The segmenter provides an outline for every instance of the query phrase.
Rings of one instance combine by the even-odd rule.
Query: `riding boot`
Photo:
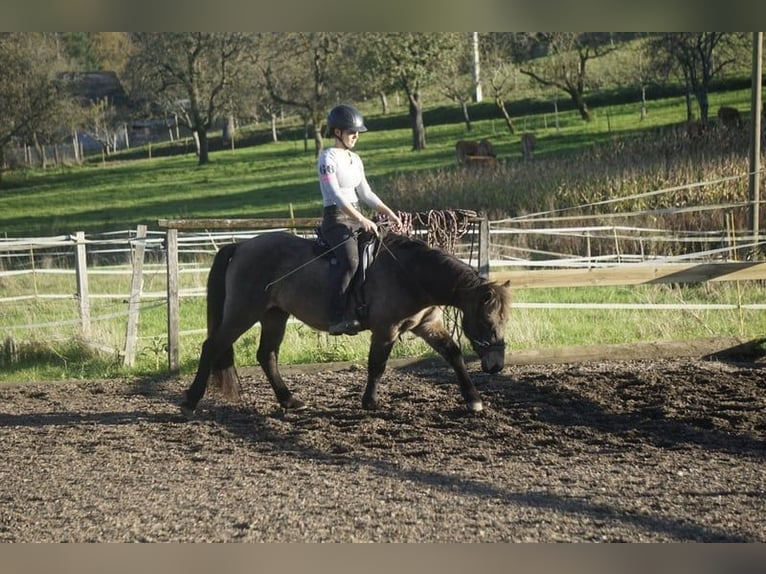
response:
[[[353,318],[350,319],[344,318],[345,311],[347,304],[347,294],[339,288],[335,290],[330,302],[329,313],[331,319],[330,326],[328,330],[330,335],[339,335],[343,334],[350,335],[356,335],[361,329],[361,324],[357,319]],[[338,284],[342,283],[343,277],[339,272],[340,278]]]
[[[358,264],[358,248],[354,232],[348,217],[343,214],[338,208],[333,206],[325,208],[322,226],[322,232],[325,239],[333,249],[334,257],[330,264],[330,287],[331,298],[329,305],[330,326],[328,330],[331,335],[338,335],[342,334],[355,335],[361,330],[361,325],[356,318],[346,318],[345,314],[349,290],[353,276]]]

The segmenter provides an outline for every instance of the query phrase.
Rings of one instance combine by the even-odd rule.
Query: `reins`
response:
[[[360,229],[353,231],[348,238],[336,245],[329,248],[312,258],[281,276],[270,282],[263,288],[266,292],[270,287],[297,272],[307,266],[331,253],[335,248],[353,239],[358,238],[362,231]],[[395,255],[384,243],[385,232],[383,230],[384,223],[379,223],[379,232],[377,236],[378,240],[378,251],[381,247],[386,250],[401,268],[405,272],[407,271]],[[416,282],[413,281],[428,297],[430,294]],[[412,280],[409,273],[405,274]]]
[[[324,257],[333,251],[335,247],[343,244],[358,236],[360,232],[359,230],[353,232],[349,237],[338,244],[327,249],[318,255],[312,258],[288,272],[281,276],[270,282],[264,287],[264,291],[267,291],[270,287],[295,273],[312,263]]]
[[[380,245],[391,257],[394,260],[410,283],[420,290],[423,295],[428,299],[432,300],[435,299],[431,292],[424,287],[409,271],[383,241],[383,237],[380,237]]]

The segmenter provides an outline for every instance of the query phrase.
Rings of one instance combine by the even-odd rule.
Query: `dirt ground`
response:
[[[177,405],[188,380],[121,380],[0,386],[0,542],[127,541],[387,541],[534,542],[695,541],[766,542],[766,366],[762,364],[670,359],[649,361],[509,365],[501,375],[474,374],[487,409],[476,416],[465,412],[450,368],[429,363],[387,370],[381,390],[382,410],[371,414],[360,409],[365,370],[287,369],[289,386],[309,405],[302,413],[282,413],[260,371],[243,370],[244,403],[230,405],[211,393],[204,398],[193,421],[183,420]]]

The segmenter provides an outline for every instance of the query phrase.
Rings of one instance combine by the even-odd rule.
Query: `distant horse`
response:
[[[458,259],[419,240],[390,233],[385,236],[369,269],[361,291],[368,310],[360,320],[364,328],[371,331],[366,388],[362,398],[362,407],[370,411],[378,407],[378,386],[394,344],[403,333],[410,331],[421,337],[449,363],[456,373],[461,393],[470,411],[482,411],[482,401],[469,375],[460,348],[444,326],[440,305],[452,306],[462,311],[462,330],[480,359],[483,372],[496,373],[503,369],[505,356],[504,327],[507,320],[510,295],[508,283],[499,284],[481,277],[476,270]],[[186,417],[191,416],[205,392],[210,376],[219,383],[234,375],[233,343],[257,322],[261,322],[261,335],[256,357],[275,393],[278,402],[285,409],[299,409],[305,406],[286,386],[278,370],[278,359],[288,317],[293,315],[316,330],[327,331],[331,322],[328,314],[329,288],[329,259],[318,254],[317,242],[285,232],[272,232],[238,243],[227,244],[217,252],[209,272],[207,288],[207,338],[202,347],[196,376],[186,392],[181,408]],[[349,300],[349,309],[356,309],[356,301]]]
[[[737,109],[733,107],[722,106],[718,110],[717,114],[720,124],[725,127],[741,127],[742,125],[741,115]]]
[[[461,140],[456,143],[456,155],[458,164],[464,164],[469,163],[469,158],[474,156],[495,158],[496,156],[494,148],[490,140],[485,139],[478,141],[473,141]]]
[[[534,134],[530,132],[526,132],[521,137],[521,141],[522,155],[524,160],[528,161],[533,159],[534,155],[534,151],[536,147],[536,138]]]

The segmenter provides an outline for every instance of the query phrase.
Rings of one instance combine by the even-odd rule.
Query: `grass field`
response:
[[[319,216],[321,206],[315,174],[315,157],[313,147],[304,152],[304,141],[286,141],[212,153],[210,164],[198,168],[194,154],[123,162],[118,159],[103,164],[98,161],[81,166],[15,171],[5,174],[0,187],[0,227],[8,238],[48,235],[77,231],[96,232],[132,228],[140,222],[156,228],[157,219],[228,217],[288,217],[291,205],[297,217]],[[520,133],[534,131],[537,137],[536,159],[559,158],[653,129],[686,120],[682,98],[650,102],[646,120],[640,120],[640,102],[593,110],[594,120],[585,124],[574,110],[560,113],[558,130],[552,113],[516,118],[517,134],[510,134],[500,119],[474,122],[469,134],[462,123],[427,126],[427,149],[411,152],[411,135],[408,129],[364,133],[356,149],[364,158],[368,179],[384,200],[390,199],[390,189],[405,173],[412,185],[411,196],[397,196],[390,206],[404,210],[420,208],[417,180],[439,170],[455,171],[454,145],[457,140],[491,138],[500,159],[512,164],[521,161]],[[749,91],[711,93],[711,110],[722,104],[748,108]],[[464,205],[454,205],[450,189],[439,189],[439,196],[429,198],[429,208],[446,207],[473,209],[470,198],[459,198]],[[506,190],[513,182],[498,182]],[[513,209],[513,204],[498,209]]]

